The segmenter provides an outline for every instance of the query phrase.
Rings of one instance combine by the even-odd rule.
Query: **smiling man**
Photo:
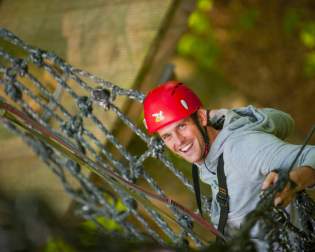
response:
[[[195,126],[194,121],[189,117],[176,122],[175,122],[160,129],[158,131],[159,134],[168,148],[172,151],[180,156],[187,161],[191,163],[202,163],[202,154],[205,148],[205,143],[202,136],[199,131]]]
[[[212,221],[222,233],[229,235],[229,230],[240,227],[246,215],[256,207],[261,189],[266,189],[274,184],[278,178],[278,173],[274,170],[288,169],[301,146],[290,144],[284,141],[293,129],[293,120],[288,114],[274,109],[257,109],[251,106],[230,110],[223,109],[210,111],[204,108],[198,96],[184,84],[176,81],[170,81],[162,84],[149,92],[144,101],[144,119],[149,134],[157,133],[169,149],[193,165],[194,187],[199,211],[202,212],[199,195],[199,176],[202,181],[210,185],[212,189],[212,196],[211,215]],[[288,185],[275,199],[275,204],[289,205],[297,192],[315,184],[315,146],[307,146],[298,160],[295,169],[290,172],[290,179],[295,183],[294,187]],[[253,238],[264,239],[258,236],[258,232],[254,231]],[[259,250],[266,250],[265,244],[260,246]]]

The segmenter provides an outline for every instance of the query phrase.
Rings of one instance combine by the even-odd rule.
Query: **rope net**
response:
[[[253,251],[253,244],[249,238],[250,230],[258,221],[264,225],[264,236],[271,248],[276,248],[280,251],[311,251],[314,247],[314,220],[315,206],[304,191],[297,198],[296,203],[300,212],[300,220],[303,228],[299,228],[291,224],[285,210],[272,207],[272,200],[276,192],[281,190],[281,185],[266,194],[253,212],[249,214],[243,227],[223,245],[214,244],[215,235],[221,235],[209,222],[211,216],[209,195],[202,195],[202,204],[208,219],[202,219],[199,215],[170,199],[158,182],[160,178],[152,176],[146,169],[147,160],[153,160],[158,169],[166,169],[176,177],[183,188],[183,193],[194,192],[189,178],[171,162],[164,150],[164,146],[160,139],[146,135],[137,120],[133,121],[124,114],[122,107],[124,102],[141,104],[145,95],[135,90],[122,88],[83,70],[75,68],[53,53],[30,46],[6,29],[0,29],[0,37],[6,49],[0,47],[0,77],[1,121],[3,125],[21,137],[47,165],[50,170],[58,177],[64,189],[75,203],[74,211],[82,217],[95,223],[100,231],[113,236],[120,236],[141,241],[153,240],[162,245],[196,248],[216,247],[231,251]],[[143,144],[139,153],[135,153],[135,148],[120,141],[116,131],[117,121],[121,124],[120,131],[131,131]],[[115,221],[115,228],[110,230],[104,224],[104,219]],[[279,180],[285,184],[287,177]]]

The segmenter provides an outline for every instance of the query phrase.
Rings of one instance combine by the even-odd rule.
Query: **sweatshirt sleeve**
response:
[[[282,111],[270,108],[264,108],[260,110],[260,111],[266,115],[268,119],[268,122],[271,133],[283,140],[285,139],[293,132],[294,128],[294,123],[295,125],[293,118],[288,114]]]
[[[234,136],[228,145],[230,154],[234,162],[246,172],[247,168],[251,170],[251,172],[247,171],[249,176],[258,177],[262,175],[264,176],[275,169],[288,170],[300,149],[302,145],[296,145],[285,142],[273,135],[257,131],[245,131]],[[307,166],[315,169],[315,146],[307,145],[295,163],[294,167]]]

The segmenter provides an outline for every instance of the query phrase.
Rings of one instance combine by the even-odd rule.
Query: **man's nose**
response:
[[[176,133],[174,136],[174,147],[178,147],[179,146],[184,142],[185,138],[183,135]]]

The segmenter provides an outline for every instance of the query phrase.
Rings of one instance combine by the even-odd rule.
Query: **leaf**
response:
[[[198,11],[194,11],[190,16],[188,20],[188,25],[191,29],[192,31],[200,34],[209,32],[211,28],[210,25],[210,23],[208,18],[203,12],[196,10]]]
[[[202,11],[210,11],[212,9],[213,5],[213,1],[211,0],[198,0],[197,4],[197,8]]]
[[[192,34],[187,34],[183,35],[178,44],[177,49],[179,53],[179,54],[184,55],[191,55],[193,51],[197,41],[196,40],[196,36],[195,36]]]
[[[120,231],[121,229],[121,227],[115,220],[107,218],[103,216],[98,216],[97,218],[96,216],[96,220],[105,230],[112,231]],[[92,231],[90,232],[96,231],[97,227],[98,228],[97,224],[93,221],[91,220],[87,220],[82,223],[81,227],[87,231]]]
[[[315,44],[315,22],[307,22],[302,29],[301,34],[300,32],[300,37],[302,42],[306,47],[310,48],[314,48]]]
[[[310,77],[314,76],[315,72],[315,52],[312,52],[308,54],[306,58],[306,61],[304,69],[305,73],[308,77]]]
[[[55,251],[62,252],[76,252],[76,250],[68,244],[63,241],[62,239],[56,238],[51,238],[44,247],[43,252],[57,252]]]

